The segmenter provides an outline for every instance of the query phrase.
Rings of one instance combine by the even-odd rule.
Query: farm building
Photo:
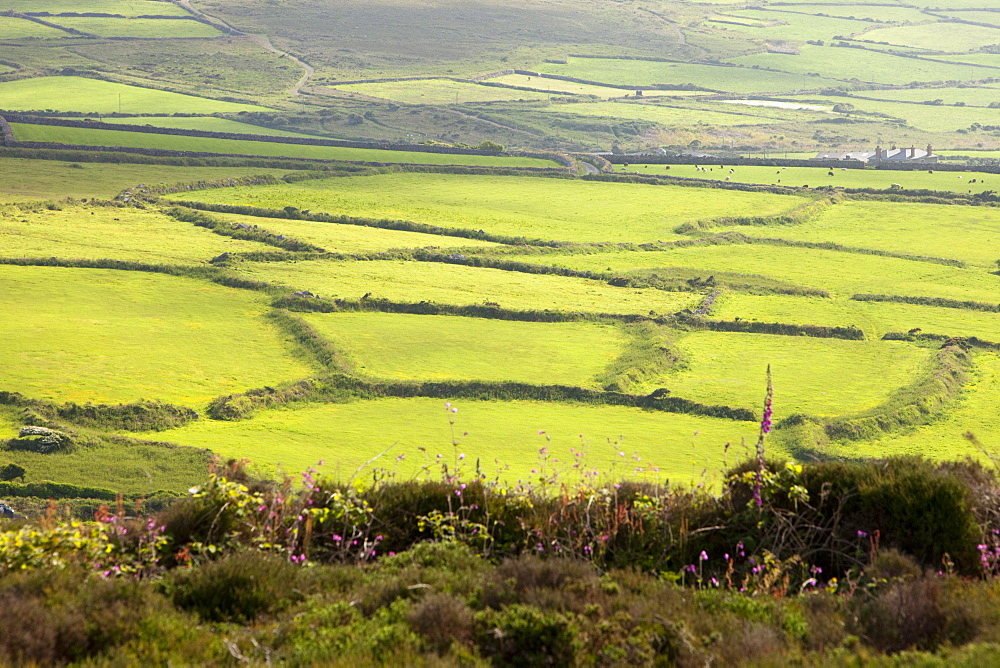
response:
[[[873,151],[866,151],[862,150],[845,152],[826,151],[818,153],[813,159],[828,161],[832,160],[843,161],[852,160],[869,163],[905,163],[930,164],[937,163],[940,156],[933,154],[932,148],[929,144],[925,150],[913,147],[907,148],[898,148],[894,146],[888,149],[883,149],[879,146]]]

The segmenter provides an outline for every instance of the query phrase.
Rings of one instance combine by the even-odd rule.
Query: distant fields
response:
[[[424,164],[503,166],[518,167],[555,167],[551,161],[534,158],[416,152],[294,144],[133,132],[125,131],[12,123],[11,126],[18,141],[39,141],[91,146],[117,146],[259,156]]]
[[[19,12],[39,12],[43,11],[55,14],[66,12],[94,12],[116,14],[127,16],[150,15],[175,15],[184,16],[188,13],[172,3],[153,0],[4,0],[3,5],[5,9],[12,9]]]
[[[20,335],[0,349],[0,387],[40,398],[64,401],[109,403],[152,398],[197,407],[219,394],[270,381],[291,380],[310,374],[311,369],[292,355],[290,343],[262,318],[265,308],[254,294],[183,278],[101,270],[0,266],[0,272],[5,288],[1,296],[4,312],[14,317]]]
[[[597,82],[627,85],[684,84],[694,84],[715,90],[743,93],[796,91],[821,88],[832,83],[823,79],[783,72],[755,71],[751,75],[743,68],[682,63],[594,58],[570,58],[567,65],[544,63],[537,67],[543,73],[564,75]]]
[[[190,19],[165,20],[157,19],[128,18],[122,19],[78,17],[54,17],[50,20],[61,26],[102,37],[165,38],[217,37],[221,35],[220,31],[204,23]]]
[[[915,81],[971,81],[997,76],[997,72],[986,69],[897,56],[864,50],[826,46],[805,45],[800,47],[797,55],[770,53],[736,57],[732,62],[748,67],[755,65],[795,73],[816,73],[821,77],[844,79],[856,78],[862,81],[892,84],[905,84]],[[816,83],[808,88],[823,88],[822,78],[815,78]]]
[[[947,51],[955,50],[956,44],[961,44],[961,50],[974,50],[983,46],[1000,43],[1000,29],[959,23],[939,22],[928,24],[877,29],[864,34],[864,38],[880,42],[910,46],[931,50]]]
[[[366,84],[346,84],[334,86],[338,90],[373,97],[395,100],[409,104],[451,104],[500,100],[547,100],[551,95],[543,93],[480,85],[471,83],[441,79],[376,83]]]
[[[92,113],[111,113],[120,111],[126,113],[203,113],[253,111],[261,111],[265,109],[256,105],[235,103],[110,82],[101,80],[70,76],[44,77],[6,82],[0,82],[0,108],[13,111],[49,110]]]
[[[888,189],[895,182],[907,189],[925,189],[958,192],[972,191],[976,193],[1000,187],[1000,175],[971,172],[958,173],[945,171],[923,170],[903,171],[814,167],[801,167],[727,166],[721,170],[719,162],[707,162],[703,165],[711,171],[704,172],[698,171],[695,165],[668,165],[632,163],[627,167],[616,165],[615,171],[657,176],[661,175],[722,181],[729,180],[736,183],[754,183],[795,187],[807,186],[814,188],[821,186],[856,188]],[[976,179],[977,183],[969,183],[970,179]]]
[[[226,457],[248,457],[266,471],[298,472],[325,460],[322,470],[344,481],[367,462],[386,450],[370,467],[383,467],[405,479],[420,474],[421,468],[430,465],[432,479],[440,473],[440,462],[459,465],[471,476],[478,466],[487,477],[511,481],[536,479],[542,464],[539,450],[546,446],[553,457],[544,467],[549,473],[557,470],[574,479],[580,471],[595,469],[608,478],[639,477],[651,480],[699,480],[702,473],[714,480],[724,461],[724,443],[732,444],[727,460],[732,464],[744,455],[739,440],[753,441],[758,425],[704,417],[652,412],[623,407],[521,402],[451,401],[458,413],[448,414],[442,401],[431,399],[383,399],[372,401],[294,407],[261,413],[248,421],[233,423],[203,421],[156,435],[186,446],[208,447]],[[459,446],[452,447],[450,417],[454,419]],[[574,471],[575,452],[583,452],[581,468]]]
[[[264,188],[233,188],[175,195],[176,199],[279,208],[290,204],[317,212],[406,220],[541,239],[585,242],[608,241],[644,242],[677,238],[672,229],[681,222],[743,213],[749,207],[758,215],[777,214],[806,202],[800,197],[718,190],[709,199],[697,188],[592,182],[582,183],[565,179],[408,173],[381,175],[361,178],[313,180]]]
[[[513,74],[493,78],[488,81],[523,87],[534,88],[583,95],[593,95],[606,98],[634,95],[634,91],[625,89],[579,83],[544,77]],[[694,91],[663,90],[643,90],[643,97],[660,96],[669,96],[684,97],[692,95],[705,94]]]
[[[486,380],[568,385],[596,388],[595,377],[621,353],[626,337],[618,327],[591,323],[553,323],[513,322],[472,318],[371,313],[313,314],[307,321],[353,361],[355,373],[365,376],[398,380]],[[499,359],[508,361],[497,365]]]
[[[64,37],[66,33],[55,28],[24,19],[0,16],[0,39],[46,38],[51,38]]]
[[[240,275],[251,279],[277,283],[331,297],[357,300],[369,292],[373,298],[384,298],[394,301],[415,303],[425,300],[441,304],[462,306],[492,302],[509,309],[625,314],[672,313],[695,305],[698,296],[691,293],[612,287],[601,281],[476,268],[449,264],[393,261],[347,262],[301,261],[293,263],[243,263],[237,269]]]
[[[783,121],[780,110],[775,114],[773,109],[764,108],[756,109],[750,107],[716,111],[699,108],[674,107],[661,104],[634,102],[607,102],[554,104],[542,109],[545,113],[650,121],[669,126],[677,124],[684,125],[704,124],[721,126],[740,125],[764,125]]]
[[[123,190],[142,183],[149,185],[178,183],[192,181],[213,181],[218,179],[260,174],[285,175],[289,170],[231,167],[193,167],[158,165],[103,163],[70,163],[62,161],[9,158],[0,153],[0,167],[3,171],[3,177],[0,181],[0,201],[16,201],[94,197],[110,199]]]

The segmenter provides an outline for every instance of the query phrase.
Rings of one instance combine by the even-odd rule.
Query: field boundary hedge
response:
[[[500,153],[478,149],[430,144],[399,144],[388,142],[365,142],[319,138],[278,136],[263,134],[249,134],[125,124],[14,114],[7,114],[11,122],[19,123],[152,134],[183,136],[300,145],[441,154],[499,157],[537,157],[554,161],[566,167],[570,166],[570,159],[564,154],[553,152],[542,152],[520,151]]]
[[[681,398],[668,396],[669,392],[662,389],[645,396],[588,389],[562,385],[536,385],[527,383],[491,381],[446,381],[438,382],[369,380],[338,374],[331,375],[300,381],[283,389],[261,388],[217,398],[209,404],[208,415],[213,419],[231,421],[249,418],[256,409],[292,402],[344,401],[352,398],[369,399],[388,397],[406,398],[427,397],[432,398],[507,401],[573,402],[590,404],[623,406],[675,413],[682,413],[750,422],[757,418],[749,409],[717,405],[707,405]]]
[[[525,245],[559,247],[570,243],[494,234],[465,228],[452,228],[411,221],[369,218],[302,211],[294,207],[275,209],[242,205],[217,204],[191,201],[174,201],[176,205],[201,211],[243,215],[261,218],[272,218],[352,225],[399,231],[405,231],[444,236],[457,237],[492,242],[505,245]]]
[[[850,299],[856,301],[869,302],[900,303],[976,311],[1000,313],[1000,304],[975,301],[965,301],[933,297],[909,296],[859,293],[852,295]]]
[[[858,414],[838,417],[826,420],[802,415],[795,415],[785,419],[779,426],[783,428],[809,423],[817,425],[827,438],[846,441],[873,440],[903,428],[929,423],[935,420],[947,403],[958,395],[967,380],[967,373],[973,366],[973,360],[969,350],[971,346],[961,339],[947,339],[934,357],[927,368],[915,381],[897,390],[888,398],[876,407]]]
[[[198,413],[189,408],[156,401],[142,401],[126,404],[78,404],[71,402],[60,404],[53,402],[29,398],[17,392],[0,391],[0,405],[14,406],[23,409],[26,424],[36,424],[40,421],[64,420],[76,425],[111,430],[136,431],[159,431],[180,427],[199,418]]]
[[[975,336],[959,337],[916,331],[914,332],[888,332],[883,335],[882,340],[941,343],[947,341],[960,341],[972,348],[996,352],[1000,352],[1000,342],[993,342],[985,340]]]
[[[232,223],[216,219],[202,212],[180,207],[173,207],[162,212],[178,221],[190,223],[196,226],[208,229],[217,235],[243,240],[257,242],[294,252],[326,252],[321,247],[283,235],[279,235],[254,225],[247,225],[239,223]]]
[[[674,233],[683,234],[709,228],[732,226],[778,226],[803,224],[814,219],[833,206],[840,202],[842,198],[837,194],[801,204],[786,213],[767,216],[734,216],[714,218],[702,221],[694,221],[683,224],[674,229]]]
[[[94,269],[104,269],[153,273],[208,281],[227,287],[270,293],[278,293],[286,288],[264,282],[245,279],[227,274],[215,267],[208,267],[173,265],[161,265],[119,260],[99,259],[95,260],[67,259],[53,257],[43,258],[0,258],[0,265],[32,267],[48,267]]]

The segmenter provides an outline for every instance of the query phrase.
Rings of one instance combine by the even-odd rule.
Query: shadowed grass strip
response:
[[[142,401],[126,404],[107,405],[103,404],[92,404],[80,405],[72,402],[61,404],[26,397],[16,392],[0,391],[0,405],[14,406],[23,409],[28,424],[43,421],[63,421],[86,427],[108,430],[141,431],[159,431],[179,427],[198,419],[198,413],[188,408],[155,401]]]
[[[944,298],[879,294],[873,294],[859,293],[852,296],[850,300],[866,302],[880,302],[899,303],[987,312],[1000,312],[1000,304],[996,304],[974,301],[963,301]]]

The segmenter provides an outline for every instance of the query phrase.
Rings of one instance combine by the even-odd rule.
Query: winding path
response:
[[[291,95],[302,95],[301,90],[315,73],[315,69],[309,64],[290,53],[281,50],[274,46],[267,35],[246,33],[217,17],[205,14],[191,5],[191,0],[176,0],[177,4],[195,16],[225,28],[233,34],[247,37],[267,50],[292,61],[304,70],[304,74],[289,91]]]

